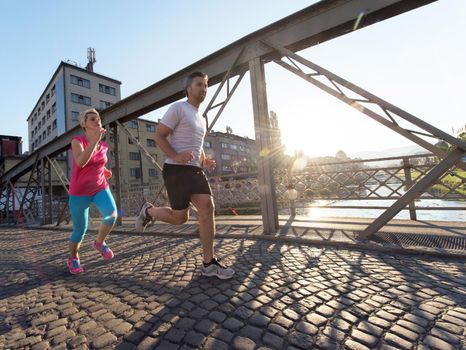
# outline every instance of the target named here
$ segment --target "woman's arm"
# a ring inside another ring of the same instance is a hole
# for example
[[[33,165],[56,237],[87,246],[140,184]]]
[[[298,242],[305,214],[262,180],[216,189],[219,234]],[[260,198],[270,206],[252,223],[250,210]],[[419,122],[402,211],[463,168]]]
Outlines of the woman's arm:
[[[73,138],[71,146],[73,158],[75,162],[78,166],[82,168],[87,165],[90,159],[100,140],[99,140],[95,142],[91,142],[84,148],[82,144],[77,140]]]

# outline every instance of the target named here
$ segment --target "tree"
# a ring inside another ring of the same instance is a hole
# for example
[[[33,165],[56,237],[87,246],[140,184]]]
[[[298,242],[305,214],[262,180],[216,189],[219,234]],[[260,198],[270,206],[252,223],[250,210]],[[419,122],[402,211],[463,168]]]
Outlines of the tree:
[[[273,111],[271,110],[269,114],[269,118],[270,126],[273,128],[277,129],[278,127],[278,118],[277,114]]]
[[[340,160],[344,160],[348,159],[348,158],[345,152],[341,150],[340,150],[336,153],[335,157]]]

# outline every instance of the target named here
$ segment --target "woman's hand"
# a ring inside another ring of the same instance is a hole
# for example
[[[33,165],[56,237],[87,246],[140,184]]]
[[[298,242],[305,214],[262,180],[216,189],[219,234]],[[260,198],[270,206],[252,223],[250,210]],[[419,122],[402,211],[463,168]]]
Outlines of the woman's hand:
[[[100,129],[89,129],[88,128],[87,133],[89,140],[89,142],[96,144],[101,140],[103,136],[106,131],[104,128],[100,127]]]
[[[112,176],[112,171],[106,168],[104,168],[104,176],[107,180],[111,178]]]

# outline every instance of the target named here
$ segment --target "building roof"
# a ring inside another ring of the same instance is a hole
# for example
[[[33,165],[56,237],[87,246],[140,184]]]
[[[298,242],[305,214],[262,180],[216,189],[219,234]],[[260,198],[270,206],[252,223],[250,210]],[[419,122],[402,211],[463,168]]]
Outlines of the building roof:
[[[22,137],[21,136],[5,135],[0,135],[0,139],[5,139],[14,140],[21,141],[22,139]]]
[[[74,69],[79,70],[88,74],[108,80],[109,80],[117,84],[121,85],[121,81],[112,78],[93,72],[87,70],[79,66],[67,63],[68,62],[61,61],[57,68],[53,74],[39,98],[27,119],[28,122],[30,119],[34,112],[34,111],[39,104],[43,97],[46,92],[49,88],[52,82],[58,74],[60,71],[62,67],[69,67]]]
[[[255,139],[251,139],[248,137],[244,137],[231,133],[227,133],[216,131],[211,131],[207,136],[221,136],[234,139],[243,141],[248,142],[255,142]]]

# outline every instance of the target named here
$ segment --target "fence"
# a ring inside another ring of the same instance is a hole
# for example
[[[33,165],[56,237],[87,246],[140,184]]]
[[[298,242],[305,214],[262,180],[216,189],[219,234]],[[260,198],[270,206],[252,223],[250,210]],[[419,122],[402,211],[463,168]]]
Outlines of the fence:
[[[276,200],[278,208],[295,214],[297,208],[323,207],[337,209],[359,208],[364,209],[385,209],[395,200],[400,198],[406,190],[418,181],[438,163],[438,159],[431,155],[414,155],[409,156],[362,160],[344,160],[336,162],[313,163],[300,170],[289,168],[275,168],[274,173]],[[217,214],[260,214],[260,196],[257,173],[237,173],[229,175],[209,177],[214,197]],[[413,202],[405,209],[410,211],[410,219],[416,219],[416,210],[466,210],[466,172],[454,166],[425,192],[420,195],[417,199],[435,199],[454,200],[459,202],[460,206],[420,206]],[[158,185],[139,185],[123,185],[121,189],[121,203],[120,214],[124,216],[136,216],[143,201],[150,201],[157,205],[168,205],[165,187]],[[59,218],[64,205],[68,199],[64,197],[53,197],[52,222]],[[41,199],[35,201],[30,211],[37,217],[42,217],[41,208]],[[382,201],[386,201],[387,205],[367,205],[367,201],[374,201],[378,204]],[[96,209],[91,207],[91,216],[98,216]],[[336,205],[331,201],[345,202],[350,204]],[[330,203],[322,204],[323,200]]]

